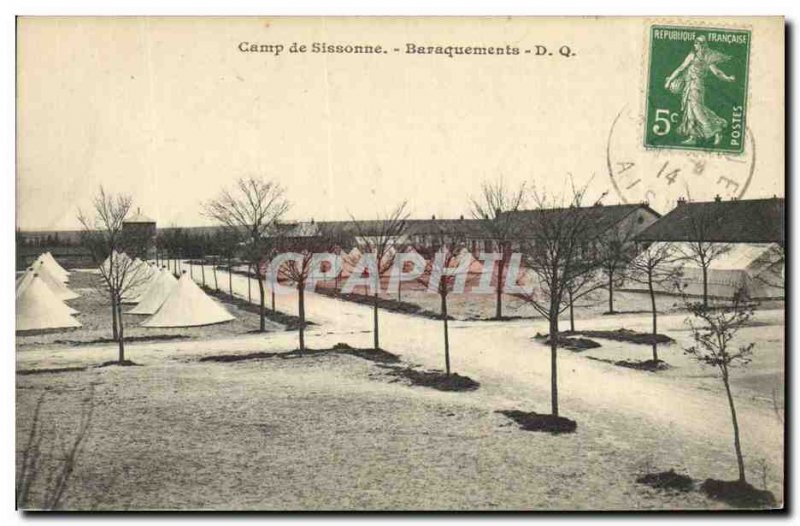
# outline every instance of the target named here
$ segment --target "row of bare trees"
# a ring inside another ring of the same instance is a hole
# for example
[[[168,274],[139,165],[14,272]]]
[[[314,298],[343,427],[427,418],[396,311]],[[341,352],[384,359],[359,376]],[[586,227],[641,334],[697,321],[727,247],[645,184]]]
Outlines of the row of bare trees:
[[[704,240],[703,233],[712,218],[696,218],[697,242],[688,243],[679,256],[668,245],[656,244],[636,251],[632,228],[610,228],[597,239],[593,215],[584,213],[585,189],[573,188],[570,195],[558,197],[527,190],[523,184],[511,189],[501,181],[483,184],[481,195],[470,202],[484,239],[490,240],[500,254],[495,266],[496,319],[502,318],[503,291],[513,247],[523,254],[523,265],[536,282],[531,293],[519,295],[548,321],[551,347],[552,413],[558,414],[557,352],[560,316],[569,309],[570,329],[574,330],[574,304],[604,285],[608,291],[609,311],[614,312],[613,289],[624,278],[646,284],[650,294],[654,337],[657,332],[656,290],[677,278],[674,263],[678,257],[696,262],[703,272],[703,305],[708,305],[707,268],[727,248]],[[341,230],[320,228],[310,236],[282,237],[278,227],[289,206],[283,188],[273,182],[257,178],[240,179],[233,190],[223,189],[217,197],[204,204],[205,213],[224,227],[225,237],[236,241],[239,259],[248,265],[248,280],[253,275],[258,282],[261,331],[266,329],[266,282],[268,271],[297,288],[301,351],[305,348],[305,285],[315,269],[314,254],[339,250],[349,242],[356,244],[372,265],[363,269],[373,300],[373,347],[380,349],[379,296],[382,281],[392,269],[407,230],[408,208],[405,201],[377,220],[361,221],[352,218],[351,239],[345,239]],[[122,225],[133,205],[129,196],[111,196],[101,188],[94,201],[94,216],[78,215],[84,227],[84,240],[98,264],[111,301],[113,336],[119,343],[119,360],[124,362],[124,327],[121,307],[126,294],[140,286],[144,276],[135,276],[132,258],[115,256],[136,245],[136,240],[126,239]],[[468,242],[462,234],[441,231],[424,250],[442,251],[446,266]],[[439,291],[446,331],[448,282],[453,277],[428,267],[422,278],[429,281],[434,273],[442,281],[430,288]],[[268,269],[268,264],[278,252],[299,254],[276,269]],[[231,260],[233,251],[227,252],[229,293],[233,294]],[[516,214],[531,202],[533,213]],[[445,354],[449,357],[449,342],[445,336]],[[653,359],[659,359],[653,337]],[[272,289],[272,309],[276,308]],[[434,265],[433,252],[428,259]]]
[[[513,247],[522,253],[524,266],[535,281],[533,292],[520,296],[548,321],[550,331],[552,392],[552,413],[558,415],[557,349],[559,336],[559,319],[567,309],[570,313],[570,329],[574,330],[574,304],[602,287],[608,291],[608,311],[614,313],[614,289],[626,279],[646,285],[650,295],[653,324],[653,358],[658,361],[656,293],[676,282],[680,276],[674,263],[681,259],[695,262],[703,274],[703,304],[708,305],[707,271],[710,264],[727,250],[725,246],[706,241],[703,233],[712,218],[697,218],[697,242],[685,243],[680,254],[668,244],[637,246],[634,242],[635,229],[614,225],[603,232],[597,232],[594,215],[584,213],[585,189],[574,189],[567,196],[555,196],[529,191],[522,185],[512,188],[500,181],[483,184],[481,195],[471,200],[471,207],[484,239],[490,240],[499,253],[495,268],[496,318],[503,318],[503,292]],[[234,191],[223,190],[218,197],[205,205],[206,214],[227,228],[231,237],[240,239],[241,257],[254,272],[259,286],[261,311],[261,329],[264,329],[266,264],[279,252],[291,252],[297,256],[285,261],[275,272],[276,276],[297,289],[300,326],[305,326],[305,288],[310,276],[318,270],[313,254],[340,250],[348,242],[339,230],[320,228],[314,235],[283,238],[276,227],[289,207],[282,188],[272,182],[251,178],[239,180]],[[351,242],[358,246],[364,256],[364,266],[355,270],[363,273],[373,301],[373,347],[380,349],[379,294],[383,280],[393,267],[407,231],[408,208],[405,202],[388,213],[371,221],[351,220]],[[443,252],[447,266],[457,252],[466,246],[467,239],[452,232],[442,233],[423,249]],[[442,320],[447,331],[447,296],[453,276],[433,272],[434,259],[430,253],[429,266],[421,279],[430,280],[435,273],[442,280],[431,287],[441,295]],[[449,372],[449,341],[445,334],[446,368]],[[300,349],[305,349],[304,330],[300,330]],[[517,214],[530,203],[533,213]]]
[[[573,188],[569,194],[556,196],[519,187],[509,188],[501,182],[483,184],[481,195],[470,202],[483,238],[490,241],[499,253],[495,266],[496,319],[503,318],[503,296],[513,252],[519,252],[532,286],[530,292],[517,294],[549,323],[551,394],[551,415],[559,416],[558,373],[559,320],[566,310],[570,311],[570,330],[574,330],[574,303],[602,287],[608,291],[609,312],[614,312],[614,288],[626,279],[646,285],[651,305],[654,361],[658,361],[657,337],[657,291],[671,286],[680,280],[679,261],[691,261],[701,269],[703,286],[702,301],[690,309],[693,315],[713,327],[708,295],[708,271],[712,263],[728,251],[729,246],[711,241],[708,234],[717,218],[699,214],[690,216],[693,239],[676,247],[666,243],[635,244],[633,229],[615,226],[599,232],[594,217],[584,206],[586,188]],[[395,267],[395,260],[406,242],[409,210],[405,201],[377,220],[362,221],[351,218],[349,233],[321,225],[310,235],[283,235],[279,227],[289,207],[283,188],[270,181],[250,177],[239,180],[233,190],[225,190],[203,206],[206,214],[223,226],[226,238],[235,241],[235,255],[248,266],[248,280],[254,275],[258,284],[260,304],[260,330],[265,331],[266,281],[269,273],[297,290],[300,351],[305,351],[305,291],[310,279],[321,270],[318,254],[339,251],[350,244],[358,246],[363,256],[353,272],[360,274],[372,297],[374,350],[380,349],[379,296],[383,281]],[[110,297],[114,338],[119,342],[119,361],[124,362],[124,328],[121,305],[131,291],[141,284],[130,257],[119,257],[125,250],[135,255],[142,240],[128,239],[122,225],[133,205],[129,196],[111,196],[101,188],[93,204],[94,216],[78,215],[84,227],[84,241],[98,264],[106,290]],[[468,246],[465,234],[444,229],[432,235],[428,246],[417,247],[425,263],[424,271],[416,278],[440,296],[446,374],[451,374],[450,345],[448,327],[448,297],[458,280],[466,275],[465,261],[457,256]],[[699,336],[699,329],[694,331],[699,345],[693,348],[696,355],[716,344],[708,338]],[[278,253],[291,255],[273,270],[268,264]],[[230,294],[234,294],[231,280],[233,249],[227,253]],[[750,349],[742,349],[732,360],[748,355]],[[729,392],[727,368],[721,368]]]

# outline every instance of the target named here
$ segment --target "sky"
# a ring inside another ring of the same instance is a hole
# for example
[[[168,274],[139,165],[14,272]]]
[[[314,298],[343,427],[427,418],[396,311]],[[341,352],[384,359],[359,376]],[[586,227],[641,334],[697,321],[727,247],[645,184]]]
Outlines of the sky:
[[[758,156],[748,152],[740,159],[712,158],[707,179],[687,179],[669,188],[652,177],[665,158],[677,163],[696,160],[684,152],[647,152],[637,139],[646,90],[647,58],[647,21],[640,19],[401,19],[249,18],[20,18],[17,26],[17,227],[23,230],[75,229],[78,208],[86,210],[100,185],[110,192],[131,194],[136,207],[163,226],[213,225],[201,205],[241,177],[261,177],[281,184],[291,205],[287,220],[375,218],[407,199],[413,218],[468,216],[469,198],[479,192],[482,181],[503,179],[508,186],[522,185],[556,195],[568,191],[570,183],[587,187],[587,200],[610,204],[653,196],[653,206],[664,213],[683,192],[707,200],[728,188],[719,184],[718,174],[736,173],[742,185],[752,163],[752,179],[743,198],[784,195],[783,27],[779,20],[754,19],[719,22],[746,26],[753,31],[747,118]],[[383,45],[387,54],[251,53],[238,50],[242,42],[266,44],[314,43]],[[521,50],[544,46],[554,55],[474,56],[406,54],[406,45],[518,46]],[[609,154],[615,163],[634,159],[650,177],[632,193],[615,191],[609,173]],[[610,142],[609,130],[621,111],[623,116]],[[572,56],[559,56],[558,49],[568,44]]]

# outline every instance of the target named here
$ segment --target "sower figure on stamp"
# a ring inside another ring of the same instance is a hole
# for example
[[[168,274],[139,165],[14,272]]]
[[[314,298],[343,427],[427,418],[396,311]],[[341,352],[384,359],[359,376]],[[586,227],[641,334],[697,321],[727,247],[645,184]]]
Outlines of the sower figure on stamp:
[[[734,82],[735,76],[726,74],[716,66],[730,57],[709,47],[704,36],[698,36],[694,41],[693,51],[688,54],[681,65],[666,78],[665,87],[673,93],[680,94],[682,98],[681,107],[683,113],[681,122],[678,129],[679,134],[688,138],[682,144],[694,145],[699,141],[713,138],[715,146],[720,143],[722,130],[727,126],[727,121],[716,114],[705,104],[706,81],[709,72],[719,79],[728,82]]]

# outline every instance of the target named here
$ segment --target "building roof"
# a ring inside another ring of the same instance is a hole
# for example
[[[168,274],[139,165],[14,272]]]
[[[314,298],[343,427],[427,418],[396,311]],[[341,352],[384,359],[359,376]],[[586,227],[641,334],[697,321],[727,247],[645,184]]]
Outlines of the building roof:
[[[775,242],[782,243],[784,239],[784,198],[780,198],[680,203],[676,208],[636,236],[639,241],[702,241],[726,243],[766,243]]]
[[[155,224],[156,222],[155,220],[143,214],[137,208],[137,213],[131,217],[124,220],[123,223],[127,224],[132,223],[151,223]]]
[[[576,210],[585,217],[580,219],[593,228],[587,235],[600,235],[619,223],[637,210],[643,209],[657,217],[661,215],[646,204],[636,204],[605,205],[597,204],[593,206],[581,207]],[[542,214],[561,214],[568,210],[572,211],[575,209],[559,208],[524,210],[508,213],[523,224],[533,222]]]
[[[311,237],[322,235],[328,233],[344,237],[349,236],[368,235],[377,234],[381,230],[383,221],[379,220],[358,221],[358,226],[351,221],[296,222],[280,224],[271,230],[279,235],[290,238]],[[450,219],[442,220],[434,219],[428,220],[408,219],[406,223],[406,229],[403,235],[420,235],[455,234],[468,235],[477,234],[480,230],[479,220],[469,219]]]

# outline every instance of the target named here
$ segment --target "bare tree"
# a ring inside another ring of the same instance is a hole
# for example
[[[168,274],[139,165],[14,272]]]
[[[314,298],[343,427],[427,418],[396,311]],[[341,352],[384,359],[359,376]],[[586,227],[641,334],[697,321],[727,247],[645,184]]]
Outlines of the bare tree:
[[[446,376],[451,374],[450,347],[448,324],[448,296],[456,287],[458,280],[463,280],[459,288],[463,287],[468,273],[470,259],[464,251],[466,244],[463,235],[456,233],[449,236],[440,226],[438,234],[434,234],[431,246],[427,247],[419,247],[418,253],[426,259],[425,271],[417,280],[426,285],[429,292],[435,292],[439,295],[441,304],[441,317],[443,324],[445,363]]]
[[[524,183],[512,189],[505,186],[501,179],[494,182],[483,182],[480,196],[471,199],[472,215],[478,220],[486,240],[491,241],[499,252],[501,256],[497,263],[497,279],[495,287],[496,299],[496,308],[495,319],[502,319],[502,293],[505,280],[505,272],[508,266],[511,255],[511,244],[519,238],[518,223],[510,212],[515,212],[524,207],[526,193]]]
[[[586,267],[584,272],[576,272],[574,279],[569,282],[566,286],[567,297],[561,309],[560,314],[567,310],[569,314],[570,331],[575,333],[576,329],[574,311],[576,305],[584,307],[594,306],[600,303],[600,300],[594,297],[593,293],[604,287],[602,280],[599,280],[597,274],[596,263],[594,259],[588,259],[584,256],[574,264],[577,268],[582,265]]]
[[[675,246],[670,243],[652,243],[640,249],[637,255],[630,261],[628,278],[636,282],[647,285],[651,303],[652,325],[652,349],[654,362],[659,362],[657,337],[658,333],[656,295],[656,287],[663,288],[669,288],[680,282],[681,274],[681,268],[675,265]]]
[[[299,346],[300,352],[305,351],[305,327],[306,323],[305,300],[305,292],[308,285],[313,287],[315,279],[330,274],[331,279],[338,275],[339,269],[333,266],[333,262],[325,259],[339,244],[338,232],[332,227],[324,227],[318,226],[316,231],[311,235],[299,237],[283,238],[278,245],[283,253],[290,257],[274,270],[276,275],[296,287],[298,298],[299,334]],[[329,263],[330,267],[324,270],[325,263]]]
[[[258,268],[265,253],[269,252],[268,246],[271,242],[270,232],[290,207],[282,187],[271,181],[251,177],[239,179],[233,190],[223,189],[217,197],[204,204],[205,214],[232,230],[238,230],[244,233],[244,257],[250,266]],[[265,299],[264,280],[259,277],[260,307],[260,331],[266,330],[265,315]]]
[[[785,290],[786,245],[785,240],[785,212],[783,199],[772,198],[763,214],[758,214],[752,219],[761,231],[769,232],[777,230],[780,234],[772,239],[773,244],[761,259],[761,271],[753,279],[769,288]]]
[[[715,230],[722,217],[716,203],[688,203],[681,206],[686,206],[686,218],[685,223],[690,240],[678,245],[679,258],[684,261],[688,261],[697,265],[701,270],[703,291],[702,295],[703,305],[708,307],[708,271],[712,263],[730,250],[730,244],[715,242],[713,236]]]
[[[351,220],[354,226],[357,243],[361,245],[361,252],[374,258],[375,266],[369,277],[373,280],[373,341],[375,350],[379,350],[379,326],[378,303],[382,277],[386,275],[393,266],[396,253],[395,245],[405,233],[407,224],[407,203],[404,201],[388,214],[376,221],[357,221],[351,214]]]
[[[118,342],[118,362],[124,364],[124,322],[121,304],[139,292],[150,276],[146,265],[131,258],[122,251],[123,247],[137,244],[123,229],[123,224],[132,206],[131,196],[107,194],[102,186],[93,201],[94,214],[91,218],[79,210],[78,218],[83,227],[82,238],[100,272],[104,286],[110,298],[112,315],[112,331],[114,339]]]
[[[771,246],[761,257],[759,260],[761,268],[760,272],[753,277],[754,280],[768,288],[783,290],[785,289],[785,267],[786,263],[785,242],[780,241]]]
[[[520,244],[525,266],[536,276],[538,288],[523,298],[548,321],[551,353],[551,412],[553,416],[559,416],[557,356],[559,333],[559,315],[563,311],[569,288],[584,276],[595,269],[589,256],[587,233],[591,231],[591,215],[580,211],[585,189],[572,189],[572,196],[554,199],[540,193],[534,193],[535,210],[523,215],[526,235]]]
[[[628,226],[617,224],[608,229],[594,245],[597,251],[596,255],[599,267],[606,280],[608,295],[608,314],[614,314],[614,286],[620,286],[624,281],[629,264],[635,255],[635,246],[633,242],[634,230]]]
[[[730,384],[730,369],[738,365],[744,366],[750,363],[754,343],[740,345],[731,350],[733,340],[739,330],[747,324],[753,314],[755,306],[741,290],[734,294],[732,302],[728,305],[710,307],[703,303],[694,303],[687,305],[692,317],[687,319],[695,344],[685,349],[686,353],[702,363],[716,367],[719,371],[725,388],[731,415],[734,438],[734,448],[737,460],[739,482],[746,482],[744,460],[741,448],[740,433],[736,410]]]

